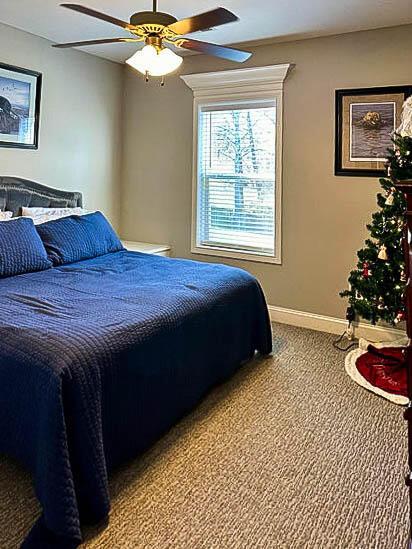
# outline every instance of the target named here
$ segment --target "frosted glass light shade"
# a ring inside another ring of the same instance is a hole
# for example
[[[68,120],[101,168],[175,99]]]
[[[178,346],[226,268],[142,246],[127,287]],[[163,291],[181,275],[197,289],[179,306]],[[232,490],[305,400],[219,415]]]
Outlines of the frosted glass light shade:
[[[151,76],[163,76],[176,70],[181,64],[183,60],[182,58],[169,49],[165,48],[159,51],[153,45],[146,45],[143,49],[138,51],[130,58],[125,62],[143,74],[148,74]]]

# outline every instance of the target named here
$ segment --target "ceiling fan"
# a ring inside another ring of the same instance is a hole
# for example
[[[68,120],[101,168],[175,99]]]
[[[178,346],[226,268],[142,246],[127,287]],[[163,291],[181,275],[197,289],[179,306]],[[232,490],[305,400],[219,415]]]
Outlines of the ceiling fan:
[[[241,63],[249,59],[252,53],[228,47],[196,40],[182,36],[199,31],[205,30],[238,20],[237,16],[224,8],[219,8],[179,21],[172,15],[157,11],[157,0],[153,0],[153,11],[145,11],[136,13],[131,16],[129,23],[87,7],[76,4],[61,4],[62,7],[114,24],[130,32],[134,36],[129,38],[113,38],[58,44],[52,46],[58,48],[67,48],[100,44],[145,42],[145,47],[137,52],[125,62],[145,75],[147,81],[150,76],[161,76],[163,85],[163,77],[177,69],[182,62],[182,58],[163,45],[164,42],[172,44],[178,48],[183,48]]]

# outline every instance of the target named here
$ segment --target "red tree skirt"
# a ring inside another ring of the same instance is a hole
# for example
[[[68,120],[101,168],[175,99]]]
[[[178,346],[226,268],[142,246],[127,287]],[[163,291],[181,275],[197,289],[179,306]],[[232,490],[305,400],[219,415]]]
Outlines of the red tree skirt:
[[[369,344],[366,352],[358,349],[348,354],[345,363],[345,367],[347,372],[358,384],[379,395],[384,397],[397,404],[405,405],[408,403],[407,394],[407,375],[406,366],[404,358],[404,348],[400,347],[385,347],[379,349]]]

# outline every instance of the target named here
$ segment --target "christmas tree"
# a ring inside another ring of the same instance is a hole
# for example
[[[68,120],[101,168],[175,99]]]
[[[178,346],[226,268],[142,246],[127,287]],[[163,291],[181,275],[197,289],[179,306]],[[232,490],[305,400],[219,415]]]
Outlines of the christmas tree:
[[[394,148],[388,152],[388,159],[387,163],[388,177],[380,179],[382,190],[377,197],[379,210],[372,215],[372,221],[367,227],[371,235],[365,242],[365,247],[359,250],[357,268],[350,272],[349,281],[350,289],[342,292],[340,296],[348,298],[349,305],[347,314],[348,320],[358,316],[375,323],[380,320],[394,325],[404,319],[405,266],[402,242],[405,210],[406,206],[404,195],[395,189],[393,181],[412,178],[412,96],[404,104],[402,123],[393,137]]]

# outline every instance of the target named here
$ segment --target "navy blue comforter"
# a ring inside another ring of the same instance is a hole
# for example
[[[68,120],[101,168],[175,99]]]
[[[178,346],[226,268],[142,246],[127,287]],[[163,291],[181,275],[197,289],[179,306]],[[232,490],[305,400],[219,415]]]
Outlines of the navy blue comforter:
[[[33,475],[36,493],[43,509],[43,515],[34,526],[23,546],[44,549],[48,547],[75,548],[81,541],[80,523],[94,523],[106,517],[109,511],[108,472],[122,462],[139,454],[184,414],[191,409],[212,386],[228,377],[257,350],[264,354],[271,352],[271,333],[266,304],[260,287],[256,280],[244,271],[220,265],[177,260],[124,251],[41,272],[0,279],[0,451],[13,456],[26,465]]]

